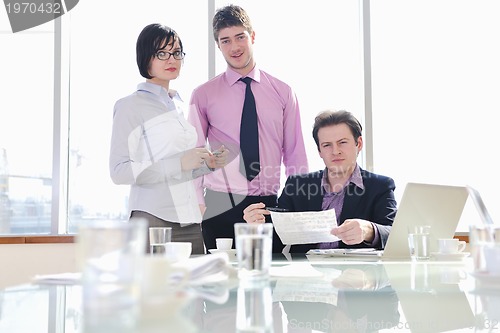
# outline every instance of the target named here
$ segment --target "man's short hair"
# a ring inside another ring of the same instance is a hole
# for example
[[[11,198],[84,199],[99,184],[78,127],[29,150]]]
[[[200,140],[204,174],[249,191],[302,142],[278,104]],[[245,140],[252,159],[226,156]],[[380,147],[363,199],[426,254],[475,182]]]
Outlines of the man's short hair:
[[[350,112],[343,110],[335,111],[331,110],[327,110],[321,112],[316,116],[313,128],[312,134],[318,148],[318,150],[320,149],[319,145],[318,132],[321,128],[333,125],[346,124],[350,129],[356,142],[357,142],[359,137],[362,136],[362,126],[360,122]]]
[[[253,31],[252,25],[248,15],[244,9],[236,5],[229,5],[218,9],[215,14],[212,22],[214,39],[218,44],[218,39],[220,30],[230,27],[239,26],[243,26],[248,33],[252,35]]]

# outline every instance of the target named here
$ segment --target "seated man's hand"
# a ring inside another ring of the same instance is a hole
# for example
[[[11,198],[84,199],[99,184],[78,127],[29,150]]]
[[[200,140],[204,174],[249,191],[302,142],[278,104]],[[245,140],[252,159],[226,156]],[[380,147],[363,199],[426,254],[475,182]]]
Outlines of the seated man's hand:
[[[244,215],[243,216],[244,220],[248,223],[265,223],[265,215],[269,215],[270,213],[269,211],[265,209],[265,204],[263,203],[256,203],[250,205],[244,209],[243,213]]]
[[[340,238],[344,243],[348,245],[352,245],[359,244],[365,241],[370,242],[374,239],[375,233],[372,223],[368,221],[360,219],[346,219],[342,225],[335,227],[331,230],[331,234],[336,236]]]

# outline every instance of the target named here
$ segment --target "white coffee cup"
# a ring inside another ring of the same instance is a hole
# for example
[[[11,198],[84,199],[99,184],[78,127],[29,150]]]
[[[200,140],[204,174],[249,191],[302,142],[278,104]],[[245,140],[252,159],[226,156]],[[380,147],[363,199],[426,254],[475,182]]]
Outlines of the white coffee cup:
[[[464,251],[466,246],[466,242],[453,238],[440,238],[442,239],[438,239],[439,251],[440,253],[445,254],[452,254],[459,253]]]
[[[177,262],[187,260],[190,256],[192,252],[192,242],[170,242],[165,244],[165,257],[171,262]]]
[[[232,248],[233,240],[232,238],[216,238],[216,246],[218,250],[221,250],[226,251],[231,249]]]

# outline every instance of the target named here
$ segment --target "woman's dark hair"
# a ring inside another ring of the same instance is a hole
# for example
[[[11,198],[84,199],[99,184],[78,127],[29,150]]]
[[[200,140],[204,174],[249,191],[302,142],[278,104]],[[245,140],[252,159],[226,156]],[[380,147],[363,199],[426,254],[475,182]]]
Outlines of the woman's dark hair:
[[[343,123],[347,125],[353,135],[355,141],[357,144],[358,139],[362,134],[362,126],[358,120],[349,112],[344,110],[336,111],[328,110],[320,113],[316,116],[313,128],[312,134],[317,146],[318,150],[320,149],[319,144],[318,133],[319,129],[325,127],[333,125],[343,124]]]
[[[150,80],[152,77],[149,72],[150,62],[159,50],[163,49],[168,45],[178,41],[182,52],[183,50],[182,41],[178,35],[174,30],[167,26],[155,23],[147,26],[143,29],[138,37],[136,45],[136,54],[137,64],[141,75]]]

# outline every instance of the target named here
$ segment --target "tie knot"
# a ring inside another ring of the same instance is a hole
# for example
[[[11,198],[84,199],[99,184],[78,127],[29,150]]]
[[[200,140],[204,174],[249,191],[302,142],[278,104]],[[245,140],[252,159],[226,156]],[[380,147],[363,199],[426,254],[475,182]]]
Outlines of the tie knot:
[[[246,77],[238,79],[243,82],[247,85],[250,85],[252,81],[252,78],[248,77]]]

